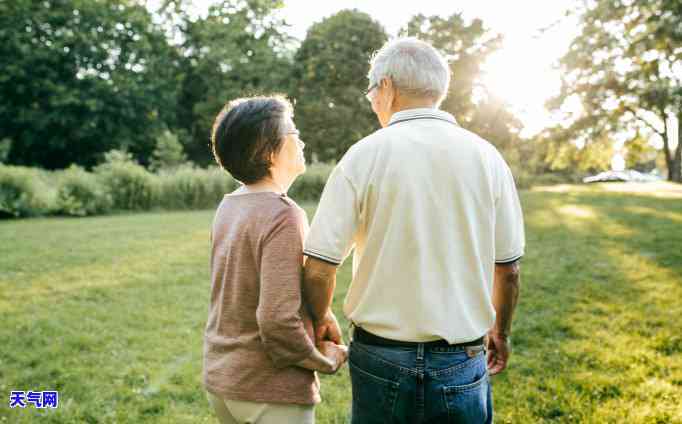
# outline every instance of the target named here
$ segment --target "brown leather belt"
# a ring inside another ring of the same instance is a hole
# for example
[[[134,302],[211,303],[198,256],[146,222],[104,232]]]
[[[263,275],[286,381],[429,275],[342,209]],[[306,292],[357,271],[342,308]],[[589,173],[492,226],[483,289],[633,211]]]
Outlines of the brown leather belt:
[[[384,338],[368,332],[360,327],[355,326],[353,334],[353,340],[364,344],[389,347],[417,347],[420,343],[426,347],[456,347],[479,346],[484,344],[484,337],[481,337],[475,340],[467,342],[455,344],[450,344],[444,339],[421,343],[417,342],[401,341]]]

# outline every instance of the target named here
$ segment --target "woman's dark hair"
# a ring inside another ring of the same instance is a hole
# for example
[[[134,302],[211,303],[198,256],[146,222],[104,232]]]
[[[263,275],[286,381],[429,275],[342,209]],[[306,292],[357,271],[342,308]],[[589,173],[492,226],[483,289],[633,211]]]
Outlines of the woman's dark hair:
[[[254,183],[269,175],[269,169],[271,165],[271,155],[278,152],[281,146],[285,135],[284,121],[287,117],[292,115],[293,107],[287,99],[279,95],[275,96],[242,98],[231,101],[223,108],[216,118],[213,126],[211,138],[213,154],[218,164],[236,179],[246,184]]]

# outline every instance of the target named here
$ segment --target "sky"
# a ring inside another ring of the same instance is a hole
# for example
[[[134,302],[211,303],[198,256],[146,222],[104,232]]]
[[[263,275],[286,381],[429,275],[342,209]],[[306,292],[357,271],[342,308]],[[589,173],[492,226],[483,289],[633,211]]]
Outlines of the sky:
[[[480,18],[488,29],[505,37],[503,47],[491,56],[484,67],[484,84],[496,94],[507,101],[516,115],[524,124],[523,136],[530,136],[555,122],[555,118],[544,107],[545,101],[557,93],[561,83],[559,70],[555,69],[556,62],[568,48],[572,39],[577,35],[577,24],[574,17],[566,17],[566,11],[581,4],[583,0],[555,0],[549,1],[527,0],[421,0],[417,1],[355,0],[284,0],[285,6],[279,13],[291,26],[290,33],[300,40],[304,39],[308,28],[313,24],[343,9],[357,9],[367,13],[382,24],[390,36],[395,36],[414,14],[449,16],[461,12],[466,20]],[[193,0],[197,13],[203,14],[212,0]]]

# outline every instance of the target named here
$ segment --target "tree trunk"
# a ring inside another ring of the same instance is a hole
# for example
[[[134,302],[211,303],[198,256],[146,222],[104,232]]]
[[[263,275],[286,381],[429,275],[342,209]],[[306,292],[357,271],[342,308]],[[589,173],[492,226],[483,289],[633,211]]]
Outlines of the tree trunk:
[[[666,165],[668,171],[667,180],[675,182],[682,182],[682,140],[680,140],[680,132],[682,124],[679,118],[677,124],[678,128],[677,141],[677,145],[674,151],[671,150],[670,141],[671,132],[668,127],[668,122],[664,115],[663,120],[664,126],[664,130],[661,135],[663,139],[664,144],[663,148],[664,152]]]
[[[669,180],[675,182],[682,183],[682,114],[679,114],[677,118],[677,145],[673,156],[671,161],[671,165],[669,169]]]

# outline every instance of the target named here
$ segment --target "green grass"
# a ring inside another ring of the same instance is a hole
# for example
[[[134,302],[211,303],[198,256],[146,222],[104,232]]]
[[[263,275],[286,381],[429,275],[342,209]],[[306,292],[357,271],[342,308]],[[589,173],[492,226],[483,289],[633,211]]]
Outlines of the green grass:
[[[207,312],[209,231],[213,211],[157,213],[73,219],[38,219],[0,222],[0,397],[0,423],[50,422],[55,423],[183,423],[214,422],[200,383],[202,334]],[[514,353],[508,371],[493,379],[497,422],[626,423],[682,423],[682,187],[661,184],[644,186],[564,186],[521,193],[527,222],[527,255],[523,261],[522,293],[514,327]],[[323,379],[323,402],[317,410],[318,423],[346,423],[351,398],[346,368],[338,375]],[[8,409],[10,390],[60,390],[59,410]],[[335,305],[338,314],[350,277],[350,260],[341,269]],[[311,218],[315,205],[305,205]]]

